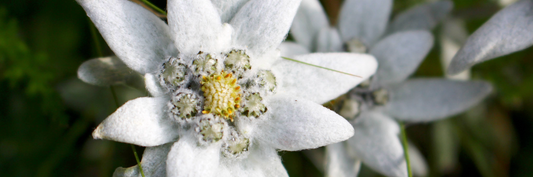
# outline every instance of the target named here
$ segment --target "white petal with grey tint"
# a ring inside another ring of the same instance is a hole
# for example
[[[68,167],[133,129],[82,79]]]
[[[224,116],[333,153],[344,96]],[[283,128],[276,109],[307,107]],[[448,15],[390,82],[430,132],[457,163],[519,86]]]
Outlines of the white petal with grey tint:
[[[450,13],[453,7],[453,2],[446,0],[442,0],[444,1],[428,2],[411,8],[406,11],[401,13],[393,19],[390,25],[388,30],[388,34],[390,34],[401,31],[414,30],[431,30],[443,19]]]
[[[243,5],[249,1],[250,0],[210,0],[213,4],[218,10],[218,12],[220,15],[222,23],[229,23],[234,16],[240,9]]]
[[[173,143],[170,143],[159,146],[153,147],[147,147],[144,152],[142,158],[141,163],[143,172],[145,176],[153,177],[160,176],[166,176],[166,161],[168,153]],[[113,177],[142,177],[138,165],[127,168],[123,168],[121,167],[117,168],[113,174]]]
[[[167,176],[176,177],[201,177],[205,176],[208,177],[215,176],[217,173],[220,161],[220,151],[221,143],[214,143],[204,146],[198,144],[198,140],[192,136],[188,135],[188,136],[183,137],[177,142],[173,144],[166,160],[167,168]]]
[[[295,56],[294,59],[304,62],[359,76],[359,77],[328,70],[284,59],[280,60],[274,64],[272,70],[277,78],[278,84],[278,92],[283,93],[297,97],[305,98],[320,104],[324,103],[333,99],[348,91],[356,85],[370,77],[375,71],[377,67],[377,62],[371,55],[346,53],[315,53],[311,54]]]
[[[464,43],[468,36],[468,32],[467,31],[463,20],[459,19],[446,19],[443,23],[440,31],[441,33],[439,38],[440,46],[440,51],[441,49],[440,56],[441,62],[444,72],[447,68],[455,55],[459,50]],[[460,80],[468,80],[470,77],[470,70],[466,70],[462,72],[454,75],[450,75],[446,74],[446,78]]]
[[[318,34],[321,29],[325,27],[329,27],[329,22],[322,6],[318,0],[303,0],[297,12],[291,27],[291,34],[296,42],[306,47],[310,51],[314,51],[317,42],[316,39]]]
[[[316,50],[318,52],[339,52],[343,51],[343,43],[338,32],[336,28],[330,27],[325,27],[320,30],[320,31],[317,37]]]
[[[452,61],[447,71],[450,74],[456,74],[478,63],[515,52],[524,49],[533,45],[533,0],[523,0],[510,5],[497,13],[469,37],[463,47],[461,48]]]
[[[281,55],[287,57],[293,57],[297,55],[301,55],[310,53],[308,49],[307,49],[303,46],[297,43],[291,42],[282,42],[280,46],[279,47]]]
[[[175,44],[180,52],[186,54],[195,54],[200,51],[215,52],[220,52],[221,49],[227,45],[230,39],[228,35],[230,35],[230,30],[228,33],[227,29],[223,28],[220,17],[217,10],[213,5],[210,0],[168,0],[168,21],[171,31],[172,29]]]
[[[399,127],[397,123],[390,118],[382,114],[375,112],[363,112],[356,120],[354,127],[355,132],[353,137],[346,142],[357,152],[357,156],[362,159],[363,163],[378,172],[386,176],[402,177],[407,176],[407,169],[402,146],[398,137]]]
[[[131,68],[143,74],[149,72],[155,71],[166,57],[177,53],[170,36],[170,31],[166,23],[152,13],[139,5],[127,0],[77,0],[85,10],[92,21],[98,29],[109,46],[117,56],[121,59]]]
[[[343,118],[332,111],[320,105],[305,99],[301,99],[286,95],[275,95],[269,99],[266,104],[268,108],[267,116],[265,121],[258,125],[254,131],[255,137],[268,145],[280,150],[295,151],[305,149],[311,149],[346,140],[353,135],[353,127]]]
[[[159,78],[155,75],[150,73],[146,73],[144,77],[146,88],[147,91],[154,97],[156,97],[164,95],[166,92],[167,94],[167,90],[160,85]]]
[[[289,177],[285,169],[282,164],[281,159],[274,148],[258,144],[254,144],[250,149],[249,155],[245,158],[241,160],[227,161],[220,166],[220,172],[216,175],[224,177]]]
[[[87,83],[100,86],[108,86],[120,84],[126,84],[132,86],[136,88],[143,88],[144,86],[143,80],[140,74],[126,66],[118,57],[106,57],[93,59],[86,61],[79,66],[78,71],[78,78]]]
[[[386,29],[392,6],[392,0],[346,0],[343,4],[339,16],[339,21],[338,23],[339,31],[344,42],[347,42],[355,38],[368,47],[372,46],[381,36]]]
[[[481,101],[492,91],[492,87],[489,83],[481,81],[459,81],[435,78],[425,78],[423,79],[412,79],[397,85],[395,85],[388,89],[390,98],[384,109],[386,113],[399,120],[413,122],[427,122],[447,117],[460,113],[477,104]]]
[[[379,88],[383,86],[401,82],[414,72],[433,46],[433,37],[431,33],[421,30],[411,31],[400,32],[390,35],[378,43],[368,52],[373,55],[379,63],[379,67],[372,81],[371,86],[373,88]]]
[[[421,152],[416,148],[417,147],[410,143],[408,145],[408,151],[410,158],[410,163],[412,170],[414,176],[427,176],[428,171],[428,167],[425,159]]]
[[[169,119],[167,114],[164,110],[167,102],[165,99],[159,98],[141,97],[127,102],[119,108],[107,118],[94,130],[93,135],[94,139],[105,139],[144,146],[158,146],[176,140],[178,136],[176,127],[173,122]]]
[[[326,156],[327,160],[326,165],[326,177],[354,177],[358,174],[360,169],[361,161],[349,155],[346,148],[347,144],[344,142],[340,142],[326,146]]]
[[[233,39],[237,46],[247,46],[252,52],[253,56],[260,56],[268,51],[272,51],[277,48],[284,39],[288,32],[301,0],[271,0],[267,1],[261,0],[252,0],[243,6],[239,12],[235,16],[230,23],[233,27],[235,31],[233,34]]]

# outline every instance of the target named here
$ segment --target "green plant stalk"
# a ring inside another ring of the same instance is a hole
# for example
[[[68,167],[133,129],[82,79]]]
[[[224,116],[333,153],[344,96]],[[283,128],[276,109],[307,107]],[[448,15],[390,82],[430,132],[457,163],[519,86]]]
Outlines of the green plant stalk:
[[[140,161],[138,157],[137,153],[133,144],[131,144],[131,147],[134,153],[135,158],[137,163],[142,177],[145,177]]]
[[[360,76],[356,75],[340,71],[329,68],[316,65],[308,63],[294,59],[286,57],[281,57],[281,58],[292,61],[303,64],[319,68],[324,69],[335,72],[348,75],[360,78],[363,78]]]
[[[406,162],[407,169],[408,175],[410,177],[412,177],[412,173],[410,163],[409,155],[408,151],[408,147],[407,138],[405,130],[405,126],[403,122],[399,122],[401,134],[402,145],[403,147],[404,155]]]
[[[137,163],[142,177],[145,177],[140,161],[134,146],[135,145],[131,144],[131,147],[135,157]],[[115,90],[114,90],[113,86],[110,86],[110,88],[112,95],[114,101],[116,106],[117,106],[118,109],[119,106],[118,101]]]
[[[99,56],[97,57],[103,57],[100,45],[94,24],[89,20],[90,30],[91,30],[91,34],[95,43],[95,45],[97,52]],[[131,145],[133,152],[139,168],[142,177],[145,177],[143,170],[141,165],[136,151],[134,147],[134,145]],[[114,102],[117,108],[119,107],[119,105],[115,90],[114,90],[113,86],[110,86],[110,88]]]
[[[149,6],[151,8],[166,16],[167,14],[166,12],[154,5],[147,0],[139,0]]]
[[[98,57],[102,57],[103,55],[101,49],[100,43],[98,37],[96,28],[90,19],[88,19],[89,24],[91,33],[94,43]]]

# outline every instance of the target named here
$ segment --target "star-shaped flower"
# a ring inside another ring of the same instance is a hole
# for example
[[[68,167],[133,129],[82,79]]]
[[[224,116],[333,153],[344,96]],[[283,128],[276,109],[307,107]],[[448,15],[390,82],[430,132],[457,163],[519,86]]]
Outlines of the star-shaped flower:
[[[478,63],[525,49],[533,45],[533,0],[521,0],[504,8],[494,15],[470,36],[454,57],[447,70],[447,73],[453,75],[465,70]]]
[[[168,25],[144,8],[127,0],[78,0],[81,4],[112,50],[127,66],[144,75],[146,87],[153,97],[143,97],[128,101],[99,125],[93,133],[94,137],[147,146],[141,165],[150,176],[280,176],[287,176],[276,150],[293,151],[314,148],[345,140],[353,135],[353,129],[345,119],[319,104],[332,99],[347,91],[374,73],[377,67],[375,59],[371,55],[341,53],[301,55],[293,57],[301,61],[342,71],[350,71],[361,78],[354,77],[282,59],[276,49],[287,33],[300,1],[294,0],[211,1],[207,0],[169,0],[167,5],[168,11]],[[125,169],[119,168],[114,175],[138,176],[137,167]],[[92,72],[81,72],[81,77]]]
[[[341,9],[338,26],[334,28],[330,27],[327,18],[318,1],[314,0],[304,0],[296,16],[291,32],[297,43],[284,43],[282,50],[289,55],[295,53],[307,53],[311,51],[336,51],[367,52],[375,56],[379,64],[378,70],[366,86],[354,88],[343,102],[338,111],[350,121],[354,127],[356,133],[348,141],[327,146],[326,150],[327,162],[326,172],[327,176],[353,176],[357,175],[361,161],[373,169],[387,176],[406,176],[407,172],[402,147],[398,137],[399,129],[396,120],[412,123],[433,121],[459,113],[480,102],[491,90],[491,86],[487,83],[479,81],[454,81],[436,78],[426,78],[406,80],[415,70],[433,46],[433,36],[423,29],[432,29],[451,9],[451,1],[442,1],[429,3],[415,7],[400,14],[387,26],[392,0],[346,0]]]

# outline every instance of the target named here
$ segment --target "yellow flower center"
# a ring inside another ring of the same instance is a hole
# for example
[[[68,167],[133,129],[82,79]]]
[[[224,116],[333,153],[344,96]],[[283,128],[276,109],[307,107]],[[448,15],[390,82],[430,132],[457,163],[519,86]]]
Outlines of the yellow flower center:
[[[232,73],[227,73],[223,71],[221,73],[217,73],[207,76],[203,76],[201,80],[201,89],[205,98],[203,114],[213,113],[214,114],[233,121],[233,116],[237,108],[239,108],[241,99],[240,91],[241,87],[237,83],[237,79],[233,77]]]

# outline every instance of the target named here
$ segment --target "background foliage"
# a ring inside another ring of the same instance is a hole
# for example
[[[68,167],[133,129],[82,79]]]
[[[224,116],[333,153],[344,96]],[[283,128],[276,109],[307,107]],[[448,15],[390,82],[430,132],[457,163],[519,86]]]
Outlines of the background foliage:
[[[100,55],[109,56],[113,53],[97,33],[95,40],[91,34],[91,23],[80,6],[73,0],[19,0],[13,1],[0,0],[0,166],[3,176],[111,176],[115,168],[136,165],[132,151],[128,144],[92,139],[91,132],[104,118],[116,109],[110,89],[88,85],[77,79],[76,70],[82,62]],[[473,68],[472,78],[488,80],[494,84],[496,90],[484,103],[465,113],[452,118],[429,124],[408,125],[408,135],[411,141],[419,147],[429,164],[431,176],[533,176],[533,109],[527,109],[533,107],[533,47],[526,50],[483,63]],[[456,0],[452,16],[463,19],[470,34],[501,8],[496,0],[476,0],[468,1]],[[279,152],[290,176],[322,176],[321,172],[303,152]],[[440,31],[438,27],[433,33],[437,36],[435,46],[414,77],[426,76],[442,77],[438,36]],[[146,94],[126,86],[115,86],[119,105],[130,99]],[[342,0],[322,1],[334,24]],[[422,0],[396,0],[393,15],[422,2]],[[380,176],[364,166],[360,176]],[[155,5],[165,10],[166,0],[152,0]],[[137,152],[142,153],[143,147],[137,147]]]

